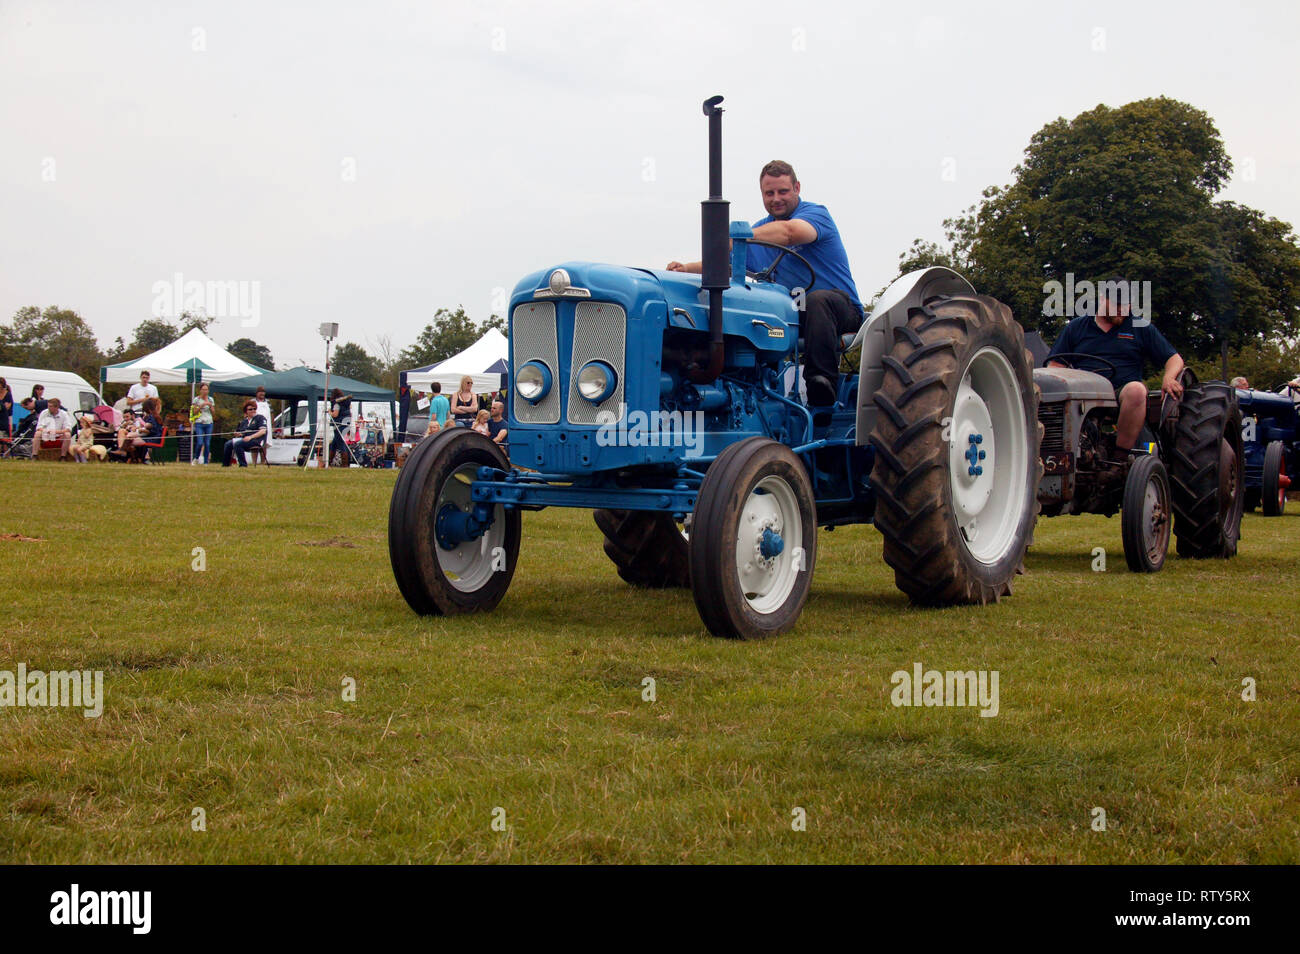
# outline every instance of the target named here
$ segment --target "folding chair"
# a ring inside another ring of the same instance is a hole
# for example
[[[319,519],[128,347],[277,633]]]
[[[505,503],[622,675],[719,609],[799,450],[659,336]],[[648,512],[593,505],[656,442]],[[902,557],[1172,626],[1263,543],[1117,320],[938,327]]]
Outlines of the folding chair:
[[[159,449],[163,447],[168,431],[168,426],[163,426],[156,442],[144,442],[138,445],[132,445],[130,462],[150,463],[149,454],[151,449]]]

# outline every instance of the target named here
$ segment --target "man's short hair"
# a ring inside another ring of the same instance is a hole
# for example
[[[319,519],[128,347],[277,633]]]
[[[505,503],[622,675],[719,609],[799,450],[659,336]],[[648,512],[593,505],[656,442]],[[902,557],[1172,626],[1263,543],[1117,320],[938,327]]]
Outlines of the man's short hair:
[[[150,372],[146,370],[147,371],[142,371],[140,375],[142,377],[149,377],[151,376]]]
[[[441,387],[440,383],[435,381],[431,383],[432,393],[437,394],[441,392]]]
[[[793,184],[798,184],[797,176],[792,166],[787,162],[780,160],[772,160],[763,167],[760,173],[759,181],[768,176],[775,177],[789,176]]]

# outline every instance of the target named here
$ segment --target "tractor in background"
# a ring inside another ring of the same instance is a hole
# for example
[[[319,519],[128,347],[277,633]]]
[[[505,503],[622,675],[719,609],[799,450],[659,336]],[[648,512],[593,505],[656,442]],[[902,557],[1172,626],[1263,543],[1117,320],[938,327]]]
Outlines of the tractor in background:
[[[702,203],[702,275],[567,260],[533,272],[516,284],[509,303],[509,453],[470,429],[450,428],[422,442],[408,458],[393,491],[389,517],[389,555],[399,590],[416,613],[444,615],[493,609],[505,595],[516,569],[524,513],[554,506],[591,509],[620,577],[639,586],[689,586],[704,626],[716,636],[757,639],[793,628],[807,599],[818,558],[818,529],[874,522],[898,586],[918,605],[984,604],[1009,594],[1034,529],[1039,471],[1037,401],[1023,333],[1008,309],[947,268],[920,269],[895,281],[843,350],[861,350],[859,374],[843,376],[834,405],[810,406],[800,392],[800,294],[814,289],[818,276],[796,250],[780,249],[808,270],[803,289],[790,289],[744,270],[750,225],[730,222],[721,186],[721,96],[704,101],[709,130],[709,198]]]
[[[1280,393],[1238,389],[1236,393],[1243,415],[1243,440],[1245,448],[1245,508],[1251,512],[1259,507],[1264,516],[1281,516],[1285,510],[1287,494],[1294,474],[1300,469],[1300,411],[1297,407],[1300,389],[1288,383]]]
[[[1180,557],[1232,557],[1237,550],[1245,491],[1241,412],[1234,389],[1221,382],[1199,383],[1190,369],[1183,372],[1184,395],[1177,401],[1154,389],[1148,393],[1146,421],[1137,444],[1149,452],[1135,455],[1117,451],[1115,433],[1118,405],[1113,384],[1098,370],[1115,368],[1104,358],[1081,354],[1057,354],[1050,358],[1066,367],[1036,367],[1033,377],[1041,392],[1038,414],[1043,433],[1040,451],[1044,470],[1037,494],[1043,516],[1088,513],[1121,516],[1121,531],[1126,563],[1134,572],[1156,572],[1163,568],[1172,533]]]

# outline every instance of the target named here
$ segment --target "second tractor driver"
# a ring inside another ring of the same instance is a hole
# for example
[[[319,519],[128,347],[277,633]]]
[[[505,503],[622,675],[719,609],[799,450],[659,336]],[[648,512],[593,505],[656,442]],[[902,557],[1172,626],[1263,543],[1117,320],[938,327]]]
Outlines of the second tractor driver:
[[[1130,315],[1126,295],[1114,293],[1120,282],[1111,277],[1100,283],[1095,316],[1081,315],[1072,319],[1059,335],[1047,359],[1047,366],[1063,367],[1051,357],[1058,354],[1074,353],[1105,358],[1113,367],[1086,368],[1107,378],[1115,388],[1119,411],[1116,427],[1116,446],[1122,454],[1133,449],[1146,417],[1147,389],[1143,382],[1144,358],[1163,366],[1162,391],[1177,400],[1184,391],[1179,379],[1185,362],[1163,335],[1151,324],[1136,325]]]
[[[753,224],[753,239],[789,248],[806,258],[816,272],[816,286],[806,295],[801,320],[806,352],[805,382],[809,403],[814,406],[834,405],[838,392],[840,335],[858,331],[864,314],[840,235],[826,207],[800,199],[800,184],[791,165],[776,159],[762,167],[759,181],[762,199],[768,215]],[[804,287],[809,280],[806,267],[791,256],[784,256],[770,278],[792,290]],[[747,251],[747,269],[758,272],[768,267],[780,253],[770,248],[750,245]],[[667,270],[700,273],[701,262],[668,262]]]

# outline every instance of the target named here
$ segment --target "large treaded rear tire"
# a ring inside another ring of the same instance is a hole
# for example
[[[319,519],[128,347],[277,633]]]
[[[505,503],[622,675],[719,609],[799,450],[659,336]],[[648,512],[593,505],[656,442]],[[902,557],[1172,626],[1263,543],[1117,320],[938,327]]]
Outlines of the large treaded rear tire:
[[[1171,457],[1170,478],[1175,519],[1176,550],[1180,557],[1203,558],[1230,558],[1237,552],[1245,495],[1241,414],[1234,388],[1214,381],[1189,388],[1183,394]]]
[[[599,509],[593,512],[594,521],[605,537],[603,546],[605,554],[614,564],[621,579],[634,586],[650,588],[688,587],[690,582],[688,542],[670,515],[657,512]]]
[[[1038,513],[1037,489],[1042,470],[1039,454],[1042,428],[1037,419],[1038,397],[1023,333],[1007,306],[988,296],[939,297],[911,310],[905,325],[895,328],[891,353],[883,359],[885,378],[874,399],[879,411],[870,440],[876,452],[871,481],[877,493],[875,521],[884,538],[884,559],[895,571],[896,585],[919,605],[944,605],[994,602],[1011,593],[1013,577],[1021,571]],[[968,400],[972,385],[965,379],[977,362],[989,361],[991,350],[998,353],[992,360],[1014,379],[1003,420],[992,427],[988,445],[993,460],[988,479],[1001,499],[1001,518],[975,531],[968,504],[970,490],[960,463],[964,442],[972,437],[955,432],[958,399]],[[986,540],[996,541],[993,550],[977,555]]]

